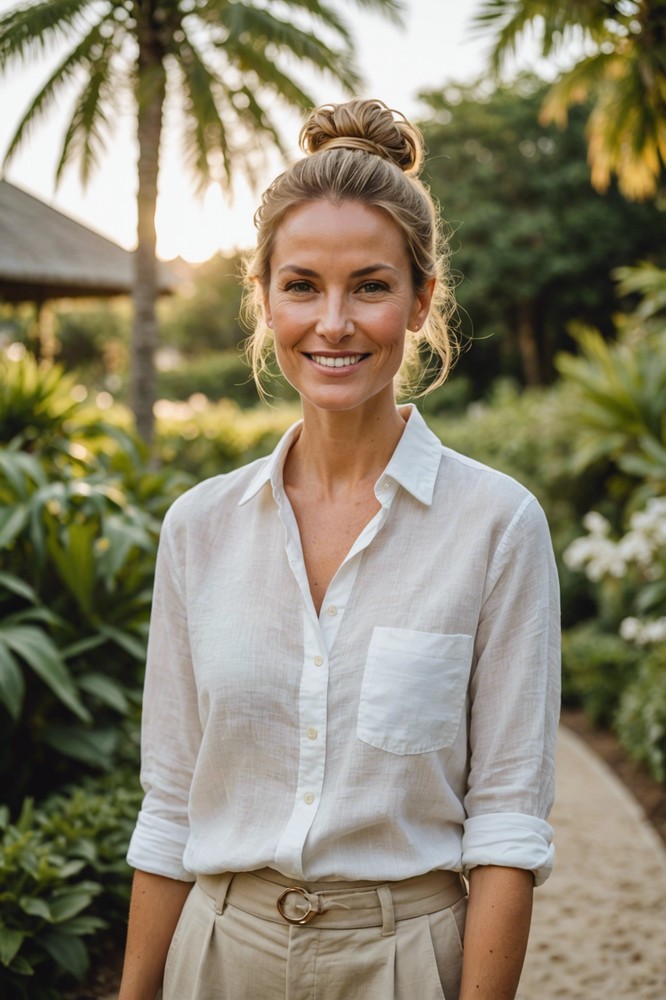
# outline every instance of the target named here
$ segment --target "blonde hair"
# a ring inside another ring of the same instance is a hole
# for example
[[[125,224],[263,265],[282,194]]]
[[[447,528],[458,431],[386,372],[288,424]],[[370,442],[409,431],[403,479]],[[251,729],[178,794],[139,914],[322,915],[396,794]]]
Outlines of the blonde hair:
[[[247,346],[247,355],[260,393],[264,395],[261,377],[269,372],[268,362],[272,348],[272,335],[264,320],[263,292],[270,284],[270,264],[276,234],[288,211],[298,206],[315,200],[355,201],[384,210],[403,233],[411,265],[414,287],[419,292],[434,278],[435,287],[429,316],[419,332],[408,334],[402,366],[396,380],[396,394],[424,395],[444,383],[453,362],[457,345],[449,326],[455,303],[448,268],[449,253],[438,211],[428,190],[418,176],[423,162],[424,142],[419,129],[379,100],[356,99],[346,103],[325,105],[311,111],[299,135],[299,146],[306,155],[280,174],[265,191],[254,219],[257,232],[257,248],[244,259],[245,314],[254,329]],[[423,387],[428,375],[435,376]]]

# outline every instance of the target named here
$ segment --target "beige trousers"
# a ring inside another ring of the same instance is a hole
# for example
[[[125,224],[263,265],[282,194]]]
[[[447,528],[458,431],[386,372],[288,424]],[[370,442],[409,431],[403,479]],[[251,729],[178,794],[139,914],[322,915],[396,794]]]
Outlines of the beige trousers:
[[[467,901],[463,881],[452,872],[438,872],[397,883],[306,883],[289,892],[289,881],[266,868],[260,872],[201,877],[187,899],[169,951],[165,970],[163,1000],[458,1000],[462,960],[462,941]]]

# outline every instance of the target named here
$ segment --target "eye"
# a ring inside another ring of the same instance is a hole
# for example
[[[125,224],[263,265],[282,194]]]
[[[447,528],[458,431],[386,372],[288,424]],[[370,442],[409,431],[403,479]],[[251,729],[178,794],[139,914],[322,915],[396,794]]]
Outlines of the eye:
[[[367,280],[362,283],[359,290],[364,293],[372,295],[387,291],[388,287],[386,283],[376,280]]]
[[[304,279],[298,279],[285,284],[284,290],[290,292],[294,292],[298,294],[308,293],[314,290],[313,285],[308,281]]]

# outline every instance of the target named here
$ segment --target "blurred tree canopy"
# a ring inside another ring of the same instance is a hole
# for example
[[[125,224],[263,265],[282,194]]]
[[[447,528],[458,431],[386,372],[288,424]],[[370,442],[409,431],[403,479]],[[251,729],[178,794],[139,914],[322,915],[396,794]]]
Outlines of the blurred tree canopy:
[[[247,334],[240,324],[242,289],[240,276],[241,254],[226,255],[221,253],[193,269],[191,286],[188,293],[161,304],[161,326],[163,343],[176,348],[189,356],[237,347]]]
[[[508,56],[514,55],[518,40],[528,33],[546,59],[570,48],[572,42],[580,54],[572,68],[560,72],[546,94],[542,109],[542,121],[566,124],[570,107],[589,101],[587,127],[588,150],[593,184],[598,191],[607,191],[612,176],[616,174],[621,192],[628,198],[642,200],[657,196],[662,186],[666,161],[666,1],[658,0],[485,0],[475,20],[477,27],[494,31],[491,65],[496,74]]]
[[[607,336],[613,335],[613,314],[620,305],[611,276],[612,269],[644,260],[663,265],[666,261],[666,232],[661,215],[651,206],[626,201],[614,186],[603,196],[590,186],[586,157],[585,123],[587,108],[573,108],[567,130],[539,123],[539,111],[549,85],[534,77],[526,76],[490,92],[487,81],[464,87],[450,86],[420,95],[429,109],[423,127],[429,152],[426,178],[452,230],[453,272],[463,276],[456,293],[461,307],[463,333],[477,340],[471,353],[462,355],[459,368],[473,379],[476,391],[484,391],[497,375],[510,375],[530,385],[550,381],[554,376],[553,358],[558,350],[575,347],[565,330],[571,321],[581,321],[599,328]]]

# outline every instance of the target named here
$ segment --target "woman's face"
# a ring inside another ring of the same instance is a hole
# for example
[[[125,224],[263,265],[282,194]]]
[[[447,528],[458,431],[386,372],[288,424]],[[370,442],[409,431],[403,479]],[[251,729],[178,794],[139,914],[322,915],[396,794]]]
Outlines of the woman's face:
[[[284,376],[308,403],[327,410],[348,410],[372,401],[393,401],[393,380],[401,365],[406,330],[420,328],[427,316],[432,294],[432,285],[420,293],[414,289],[410,263],[401,231],[383,210],[350,200],[338,204],[321,199],[290,210],[278,228],[270,263],[270,282],[263,295],[267,325],[273,330],[277,360]]]

